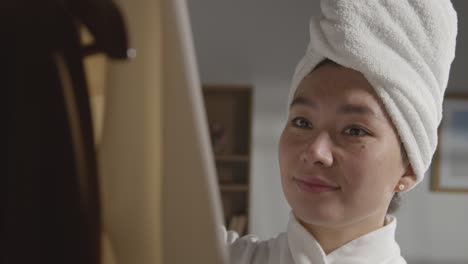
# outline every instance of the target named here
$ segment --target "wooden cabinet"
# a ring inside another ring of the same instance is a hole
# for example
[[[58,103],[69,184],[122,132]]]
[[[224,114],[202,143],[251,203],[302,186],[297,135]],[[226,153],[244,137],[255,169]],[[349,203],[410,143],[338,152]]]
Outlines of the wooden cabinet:
[[[247,86],[205,85],[203,89],[206,110],[213,151],[215,158],[218,180],[220,188],[226,227],[230,230],[237,231],[241,235],[247,233],[248,229],[249,199],[250,186],[251,136],[252,88]]]

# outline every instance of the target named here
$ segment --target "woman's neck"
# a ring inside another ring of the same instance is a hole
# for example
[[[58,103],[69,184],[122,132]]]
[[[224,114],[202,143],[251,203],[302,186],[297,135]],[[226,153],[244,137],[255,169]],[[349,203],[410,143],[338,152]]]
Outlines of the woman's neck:
[[[321,246],[324,251],[326,255],[355,239],[374,231],[384,226],[385,216],[387,214],[375,214],[377,215],[372,215],[362,220],[341,226],[337,227],[329,226],[322,226],[305,223],[299,219],[299,221],[304,228],[310,233],[311,233]]]

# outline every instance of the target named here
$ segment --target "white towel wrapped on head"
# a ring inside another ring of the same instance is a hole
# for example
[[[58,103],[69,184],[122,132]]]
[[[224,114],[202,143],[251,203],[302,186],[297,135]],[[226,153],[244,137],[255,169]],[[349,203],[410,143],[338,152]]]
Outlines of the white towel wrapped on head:
[[[313,17],[310,23],[310,41],[305,55],[296,68],[289,96],[290,103],[299,83],[323,60],[327,58],[341,65],[361,72],[373,87],[383,103],[399,134],[419,183],[429,166],[437,145],[437,130],[442,117],[442,103],[449,76],[450,67],[455,55],[455,49],[457,30],[457,15],[450,0],[321,0],[321,16]]]

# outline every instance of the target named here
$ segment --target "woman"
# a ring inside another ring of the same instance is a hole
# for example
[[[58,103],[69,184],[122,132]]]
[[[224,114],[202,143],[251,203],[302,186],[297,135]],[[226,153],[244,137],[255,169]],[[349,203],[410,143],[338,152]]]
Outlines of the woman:
[[[279,158],[283,191],[292,209],[287,231],[270,240],[260,241],[253,236],[239,237],[231,231],[225,235],[230,246],[232,263],[336,263],[406,263],[394,238],[397,221],[390,213],[397,207],[398,193],[410,190],[423,179],[437,145],[437,128],[441,120],[442,101],[455,51],[457,28],[457,17],[450,0],[401,0],[397,1],[341,0],[321,0],[321,16],[312,18],[310,25],[311,40],[304,57],[298,64],[293,78],[289,101],[289,116],[279,142]]]

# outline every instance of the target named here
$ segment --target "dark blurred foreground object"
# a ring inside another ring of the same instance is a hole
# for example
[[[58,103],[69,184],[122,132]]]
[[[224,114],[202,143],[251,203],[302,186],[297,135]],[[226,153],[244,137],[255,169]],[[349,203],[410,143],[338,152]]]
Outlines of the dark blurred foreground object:
[[[127,58],[127,37],[122,17],[117,7],[109,0],[3,0],[0,4],[1,89],[7,93],[6,125],[7,129],[7,173],[2,173],[0,185],[2,196],[2,228],[0,250],[0,263],[96,264],[100,262],[100,213],[98,180],[89,100],[83,65],[83,56],[99,52],[103,52],[112,58]],[[81,47],[79,25],[85,25],[94,37],[95,43],[89,47]]]

